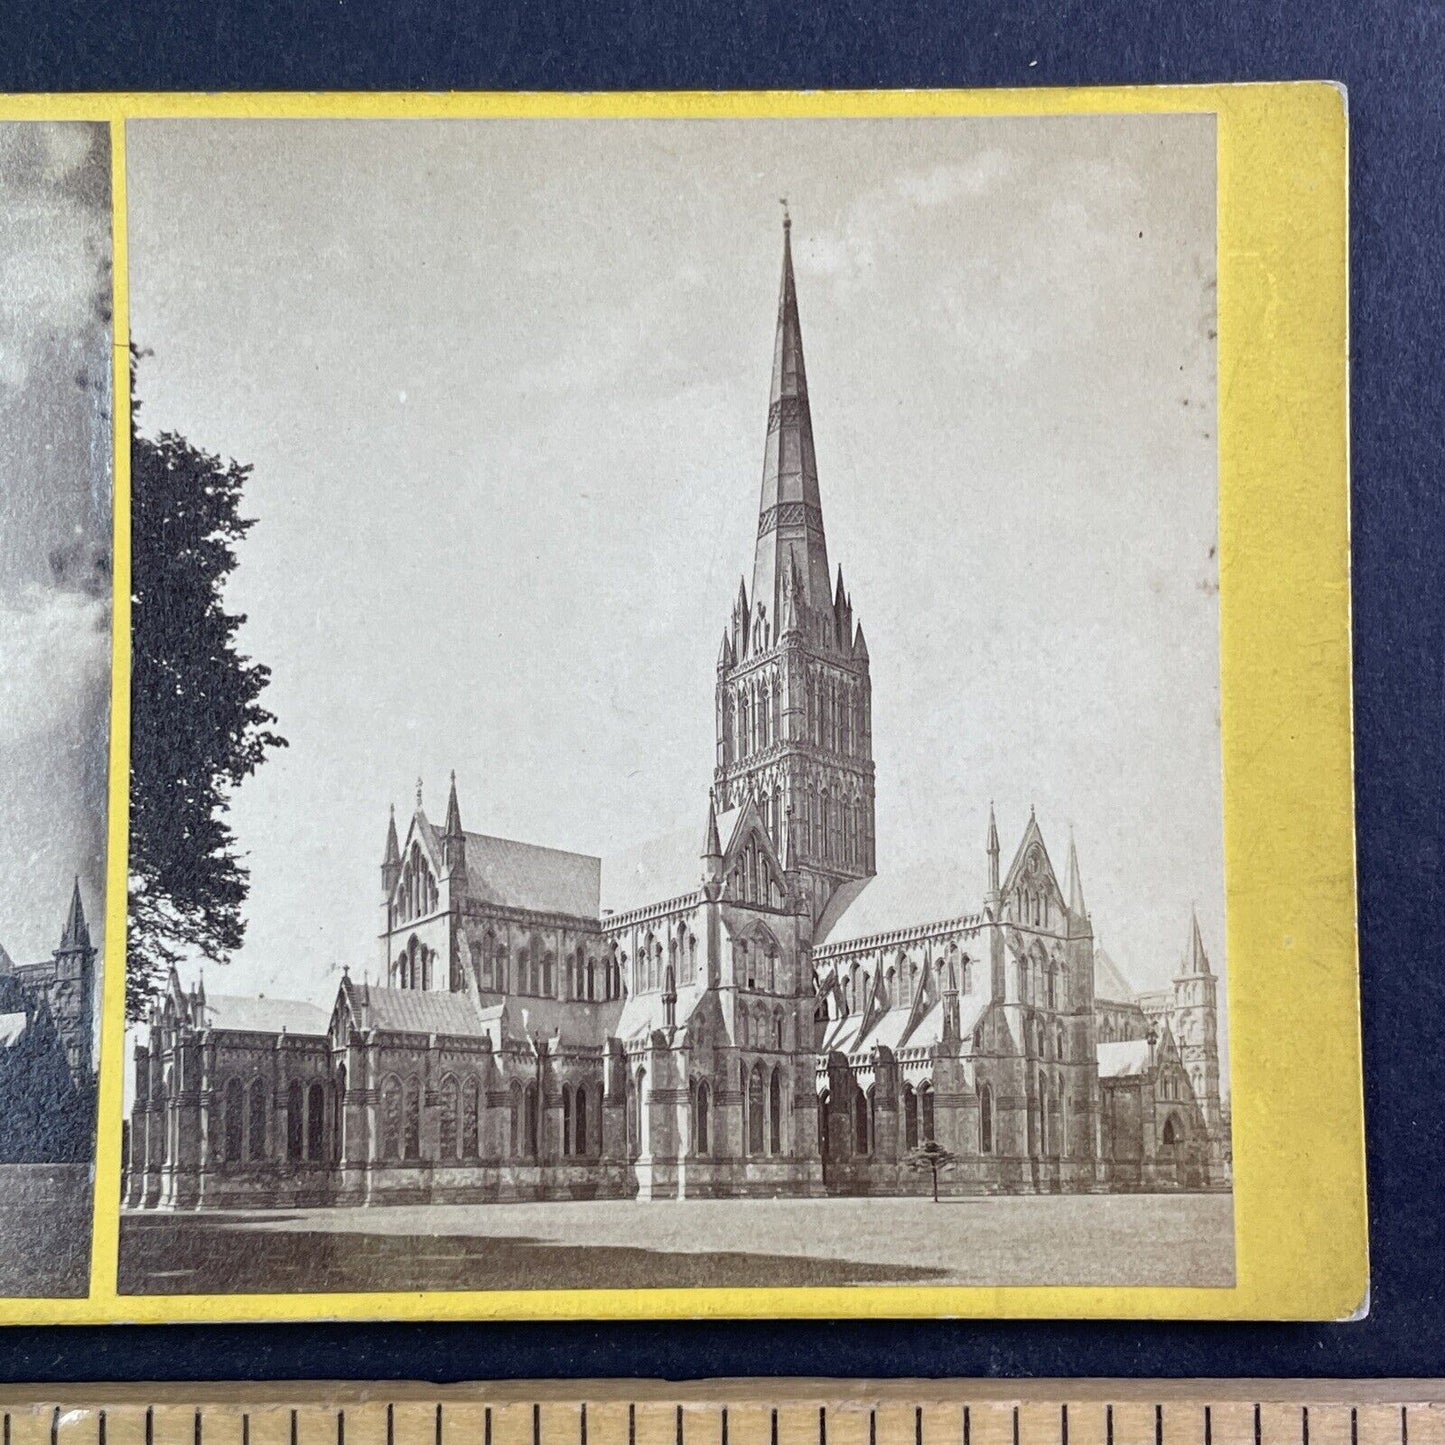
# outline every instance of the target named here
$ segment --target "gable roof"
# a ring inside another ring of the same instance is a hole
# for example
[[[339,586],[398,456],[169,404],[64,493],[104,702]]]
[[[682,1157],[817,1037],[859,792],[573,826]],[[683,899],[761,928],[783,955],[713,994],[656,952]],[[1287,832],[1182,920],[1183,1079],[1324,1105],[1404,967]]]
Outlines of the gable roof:
[[[284,999],[207,994],[197,1026],[202,1028],[255,1033],[278,1033],[283,1030],[292,1035],[324,1037],[329,1029],[329,1011],[307,1002]]]
[[[964,869],[953,863],[925,863],[842,884],[829,899],[815,934],[815,948],[844,944],[877,934],[961,918],[981,917],[979,903]]]
[[[599,910],[601,860],[594,856],[471,832],[464,833],[469,897],[474,901],[542,913],[560,914],[596,920]]]
[[[1096,1000],[1119,1003],[1133,1003],[1136,998],[1135,992],[1102,945],[1096,944],[1094,951],[1094,992]]]
[[[481,1011],[470,995],[410,989],[396,989],[367,984],[352,990],[359,1016],[359,1027],[386,1031],[422,1034],[439,1034],[463,1037],[477,1036],[483,1033]]]

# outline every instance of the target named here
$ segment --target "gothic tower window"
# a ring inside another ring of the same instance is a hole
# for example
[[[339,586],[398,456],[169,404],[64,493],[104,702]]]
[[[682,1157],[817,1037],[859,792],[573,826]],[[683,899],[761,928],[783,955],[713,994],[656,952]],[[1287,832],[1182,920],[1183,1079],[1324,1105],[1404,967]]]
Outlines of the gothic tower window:
[[[467,1080],[463,1094],[462,1127],[462,1150],[465,1157],[471,1159],[479,1156],[479,1141],[480,1087],[477,1079],[473,1077]]]
[[[561,1090],[562,1118],[562,1153],[564,1157],[570,1157],[573,1151],[573,1096],[571,1086],[565,1083]]]
[[[935,1115],[934,1096],[930,1085],[924,1084],[919,1089],[920,1123],[923,1141],[930,1142],[935,1139]]]
[[[268,1109],[266,1085],[258,1078],[253,1080],[248,1089],[248,1156],[251,1161],[265,1160],[267,1152],[267,1121]]]
[[[915,1149],[919,1143],[918,1128],[918,1111],[916,1095],[911,1085],[905,1084],[903,1090],[905,1148],[909,1150]]]
[[[980,1153],[987,1155],[994,1153],[993,1097],[991,1087],[984,1083],[979,1090],[979,1107]]]
[[[855,1153],[866,1156],[870,1151],[870,1121],[871,1109],[869,1097],[855,1084],[854,1089],[854,1139]]]
[[[441,1159],[448,1160],[455,1158],[458,1152],[459,1085],[455,1076],[447,1075],[443,1080],[439,1096],[439,1154]]]
[[[535,1083],[529,1083],[524,1091],[525,1137],[525,1151],[528,1158],[536,1160],[540,1154],[540,1125],[538,1091]]]
[[[296,1162],[303,1158],[304,1123],[303,1086],[299,1080],[294,1079],[288,1084],[287,1099],[286,1152],[288,1161]]]
[[[769,1152],[775,1156],[783,1152],[782,1136],[782,1082],[781,1069],[775,1066],[771,1075],[769,1098]]]
[[[710,1152],[709,1135],[710,1092],[705,1080],[698,1084],[696,1092],[696,1119],[694,1131],[695,1152],[700,1155],[706,1155]]]
[[[406,1159],[414,1160],[420,1157],[421,1085],[414,1075],[407,1084],[404,1129],[404,1154]]]
[[[403,1105],[402,1100],[402,1087],[399,1079],[393,1075],[383,1081],[380,1097],[382,1158],[386,1160],[395,1160],[401,1158],[402,1124]]]
[[[748,1081],[748,1154],[759,1157],[765,1153],[765,1093],[767,1087],[762,1064],[754,1065]]]

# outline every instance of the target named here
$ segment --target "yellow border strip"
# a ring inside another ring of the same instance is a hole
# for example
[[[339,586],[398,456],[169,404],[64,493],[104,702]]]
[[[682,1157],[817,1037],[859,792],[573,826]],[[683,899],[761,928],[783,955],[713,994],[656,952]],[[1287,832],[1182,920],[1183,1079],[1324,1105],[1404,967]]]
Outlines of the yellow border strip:
[[[117,1273],[118,1232],[125,1062],[125,955],[127,907],[130,746],[131,614],[131,433],[125,123],[119,115],[111,121],[113,289],[112,405],[114,424],[113,492],[114,500],[114,574],[110,780],[104,970],[97,1122],[98,1126],[90,1282],[92,1299],[113,1295]]]
[[[1355,915],[1350,673],[1346,322],[1346,114],[1342,91],[1320,84],[1022,91],[547,95],[127,95],[0,98],[0,119],[102,119],[112,121],[116,254],[116,588],[109,878],[94,1254],[88,1300],[0,1300],[0,1321],[778,1317],[920,1317],[1343,1318],[1363,1307],[1368,1285]],[[125,910],[129,645],[129,472],[124,120],[158,118],[693,118],[698,119],[1203,113],[1217,115],[1219,171],[1220,570],[1228,981],[1234,1116],[1237,1282],[1233,1289],[913,1286],[800,1289],[620,1290],[127,1297],[115,1293],[124,1038],[122,956]]]

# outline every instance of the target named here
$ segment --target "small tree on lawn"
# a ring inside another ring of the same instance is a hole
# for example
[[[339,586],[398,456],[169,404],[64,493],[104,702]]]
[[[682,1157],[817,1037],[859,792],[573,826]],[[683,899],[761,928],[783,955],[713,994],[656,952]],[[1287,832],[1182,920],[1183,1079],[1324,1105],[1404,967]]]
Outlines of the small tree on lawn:
[[[953,1166],[959,1157],[932,1138],[922,1142],[910,1152],[905,1161],[908,1167],[916,1171],[927,1171],[931,1174],[932,1196],[934,1203],[939,1201],[938,1186],[939,1173]]]

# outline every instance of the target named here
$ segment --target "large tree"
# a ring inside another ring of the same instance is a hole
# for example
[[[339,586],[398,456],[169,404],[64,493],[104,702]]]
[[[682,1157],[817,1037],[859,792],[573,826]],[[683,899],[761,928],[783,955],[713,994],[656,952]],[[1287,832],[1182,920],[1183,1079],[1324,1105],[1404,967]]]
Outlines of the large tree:
[[[271,729],[277,718],[260,703],[270,670],[240,653],[236,638],[246,616],[225,610],[224,584],[237,563],[236,547],[255,522],[240,515],[241,497],[251,467],[204,452],[173,431],[147,437],[138,427],[133,375],[140,353],[132,353],[132,594],[131,757],[126,1016],[138,1019],[164,986],[171,964],[192,956],[224,963],[243,942],[249,875],[226,817],[232,791],[285,739]]]

